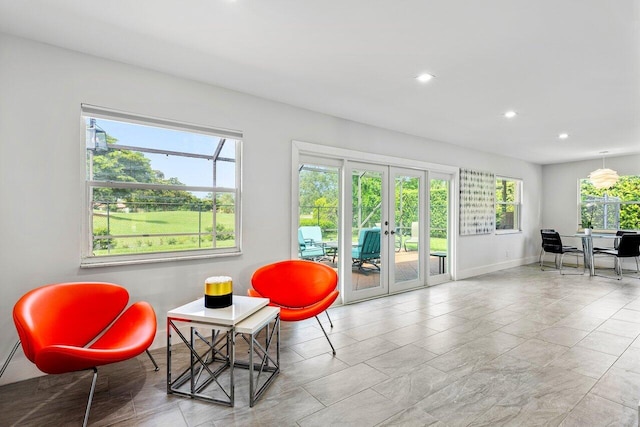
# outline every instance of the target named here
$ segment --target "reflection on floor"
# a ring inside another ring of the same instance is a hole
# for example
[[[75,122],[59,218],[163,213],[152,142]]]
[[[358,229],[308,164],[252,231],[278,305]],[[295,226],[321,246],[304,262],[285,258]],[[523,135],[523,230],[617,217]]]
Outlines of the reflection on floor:
[[[162,368],[155,373],[146,355],[130,361],[102,368],[90,418],[90,425],[131,426],[316,426],[343,425],[368,426],[415,425],[461,426],[503,425],[624,426],[637,425],[637,409],[640,391],[640,281],[636,278],[612,279],[584,276],[561,276],[557,270],[542,271],[534,264],[360,303],[329,309],[335,327],[329,332],[338,353],[334,358],[315,320],[282,324],[282,372],[256,406],[249,408],[246,381],[239,375],[234,409],[166,394],[165,348],[152,351]],[[85,372],[38,378],[0,387],[1,425],[39,426],[46,425],[80,425],[92,374]]]

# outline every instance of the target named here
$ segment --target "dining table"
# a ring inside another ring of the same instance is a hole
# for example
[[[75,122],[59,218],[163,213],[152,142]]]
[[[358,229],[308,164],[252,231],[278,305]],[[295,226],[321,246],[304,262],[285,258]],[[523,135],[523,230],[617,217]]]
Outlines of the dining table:
[[[561,237],[572,238],[580,238],[582,243],[584,262],[585,268],[588,268],[590,276],[595,276],[595,267],[594,246],[593,241],[596,239],[603,239],[607,241],[614,242],[610,245],[613,249],[617,240],[618,242],[621,237],[614,234],[598,233],[575,233],[573,234],[562,234]]]

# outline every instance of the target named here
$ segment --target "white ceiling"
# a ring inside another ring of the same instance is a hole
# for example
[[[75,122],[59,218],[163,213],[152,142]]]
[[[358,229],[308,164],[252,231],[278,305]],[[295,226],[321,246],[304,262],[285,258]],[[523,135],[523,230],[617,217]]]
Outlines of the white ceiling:
[[[248,93],[335,116],[463,146],[546,164],[602,157],[599,153],[606,150],[613,156],[640,152],[640,0],[187,0],[0,0],[0,31]],[[437,77],[424,85],[413,78],[424,71]],[[512,108],[519,115],[510,121],[501,115]],[[560,132],[570,133],[568,140],[557,139]]]

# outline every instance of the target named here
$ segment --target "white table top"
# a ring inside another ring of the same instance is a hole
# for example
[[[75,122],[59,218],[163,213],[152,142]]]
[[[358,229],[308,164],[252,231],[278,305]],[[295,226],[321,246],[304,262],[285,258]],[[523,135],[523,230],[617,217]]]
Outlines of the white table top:
[[[268,306],[261,309],[257,312],[236,325],[236,332],[248,334],[252,334],[260,330],[268,323],[275,319],[280,311],[279,307]]]
[[[268,305],[270,299],[243,296],[237,295],[233,295],[233,304],[229,307],[214,309],[204,307],[204,297],[167,312],[167,317],[173,319],[185,320],[229,326],[235,325],[255,313],[255,312]]]
[[[604,239],[618,239],[621,237],[614,234],[592,234],[576,233],[574,234],[561,234],[562,237],[571,237],[588,238],[595,239],[593,238]]]

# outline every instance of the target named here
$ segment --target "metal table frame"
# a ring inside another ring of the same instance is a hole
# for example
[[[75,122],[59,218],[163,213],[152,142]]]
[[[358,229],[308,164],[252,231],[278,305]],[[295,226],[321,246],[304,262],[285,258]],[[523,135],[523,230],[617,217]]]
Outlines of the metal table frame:
[[[595,276],[595,261],[593,247],[593,239],[602,239],[615,240],[621,237],[611,234],[591,234],[578,233],[574,234],[564,234],[560,237],[572,237],[581,238],[583,249],[583,255],[584,263],[585,267],[589,269],[590,276]]]
[[[279,307],[267,307],[268,299],[234,296],[234,306],[223,309],[205,309],[203,298],[167,312],[167,394],[174,394],[230,406],[235,405],[235,390],[234,367],[249,369],[250,383],[250,407],[254,404],[280,372],[280,328]],[[172,370],[172,334],[177,335],[189,351],[189,362],[187,367],[174,377]],[[236,360],[235,350],[237,336],[249,344],[249,353],[247,362]],[[191,333],[185,335],[179,326],[185,322],[188,326]],[[264,329],[264,343],[258,342],[258,337]],[[202,329],[211,330],[211,336],[203,335]],[[228,382],[220,377],[228,371]]]

